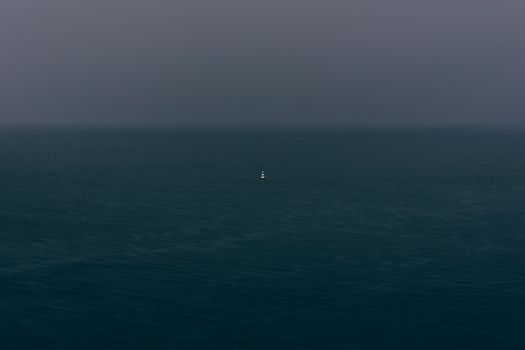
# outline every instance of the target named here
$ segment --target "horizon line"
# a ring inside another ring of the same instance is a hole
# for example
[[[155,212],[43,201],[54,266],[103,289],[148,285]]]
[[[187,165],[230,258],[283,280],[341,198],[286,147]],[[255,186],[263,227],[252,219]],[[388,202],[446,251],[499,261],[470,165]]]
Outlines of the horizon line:
[[[218,123],[204,122],[182,122],[178,123],[170,122],[161,122],[149,123],[141,122],[111,123],[98,122],[92,123],[42,122],[28,122],[18,123],[10,122],[4,123],[0,122],[0,128],[60,128],[83,129],[164,129],[172,130],[183,129],[329,129],[357,130],[370,129],[378,130],[385,129],[441,129],[488,128],[505,129],[510,128],[525,129],[525,123],[513,122],[443,122],[434,122],[430,123],[426,122],[417,123],[413,122],[393,123],[342,123],[332,122],[328,123],[314,122],[272,122],[268,123],[252,122],[222,122]]]

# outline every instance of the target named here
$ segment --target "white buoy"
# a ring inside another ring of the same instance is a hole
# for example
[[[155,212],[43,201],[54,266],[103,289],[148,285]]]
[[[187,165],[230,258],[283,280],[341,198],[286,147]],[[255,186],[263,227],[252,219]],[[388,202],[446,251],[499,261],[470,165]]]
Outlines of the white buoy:
[[[261,172],[260,179],[266,179],[266,176],[264,170]]]

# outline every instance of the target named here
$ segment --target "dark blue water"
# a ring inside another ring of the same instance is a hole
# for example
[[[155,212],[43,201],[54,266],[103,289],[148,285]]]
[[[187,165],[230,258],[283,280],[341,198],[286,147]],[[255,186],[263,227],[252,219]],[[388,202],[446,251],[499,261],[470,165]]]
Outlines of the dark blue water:
[[[366,130],[357,131],[269,130],[146,130],[12,129],[0,130],[0,349],[524,349],[525,341],[525,132],[505,130]],[[271,179],[265,181],[257,179],[263,168]]]

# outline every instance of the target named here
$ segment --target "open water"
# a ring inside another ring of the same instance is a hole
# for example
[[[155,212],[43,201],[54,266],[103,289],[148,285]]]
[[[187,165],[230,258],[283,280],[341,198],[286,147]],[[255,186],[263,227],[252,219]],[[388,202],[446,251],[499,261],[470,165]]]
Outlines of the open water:
[[[2,128],[0,132],[0,349],[371,349],[525,349],[525,131],[473,129],[340,130],[158,130],[55,128]],[[261,182],[258,177],[263,168],[270,179]]]

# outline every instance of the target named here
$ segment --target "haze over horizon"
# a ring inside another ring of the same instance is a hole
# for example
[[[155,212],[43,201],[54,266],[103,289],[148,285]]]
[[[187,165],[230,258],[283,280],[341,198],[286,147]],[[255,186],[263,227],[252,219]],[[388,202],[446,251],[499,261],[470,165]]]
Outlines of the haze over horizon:
[[[120,125],[167,124],[173,125],[272,124],[417,125],[452,124],[524,125],[525,59],[525,2],[517,0],[395,1],[379,0],[335,1],[292,0],[244,1],[182,0],[178,1],[96,0],[82,2],[61,0],[4,0],[0,5],[0,124],[99,124]]]

